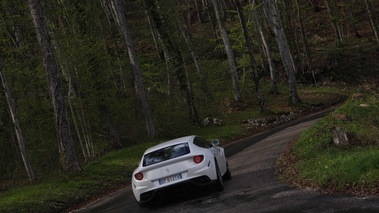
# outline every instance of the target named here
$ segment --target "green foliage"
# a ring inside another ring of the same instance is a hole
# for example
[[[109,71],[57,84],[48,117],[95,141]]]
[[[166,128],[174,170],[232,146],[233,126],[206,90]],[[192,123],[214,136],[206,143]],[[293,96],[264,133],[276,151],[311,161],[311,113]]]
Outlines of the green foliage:
[[[129,148],[110,153],[87,165],[82,173],[71,173],[67,174],[59,173],[51,177],[47,178],[42,182],[13,189],[0,194],[0,212],[61,212],[88,199],[93,196],[97,196],[107,191],[107,189],[121,186],[127,184],[130,180],[132,172],[137,165],[144,151],[156,143],[143,143]]]
[[[229,140],[233,138],[238,138],[240,137],[248,134],[248,130],[236,125],[237,126],[233,126],[213,127],[209,127],[200,129],[196,131],[197,134],[204,137],[206,139],[210,141],[210,140],[215,139],[225,140]]]
[[[328,189],[341,191],[349,189],[353,186],[363,186],[377,184],[378,180],[377,175],[379,171],[379,161],[378,136],[379,138],[378,124],[379,102],[376,95],[364,93],[365,100],[349,100],[341,107],[333,113],[322,119],[313,126],[304,132],[292,148],[292,154],[299,160],[297,167],[299,174],[299,178],[303,179],[309,182],[313,185],[315,184],[323,188]],[[333,144],[332,127],[337,126],[346,131],[349,141],[350,146],[340,148]],[[337,119],[339,115],[344,115],[342,119]]]
[[[332,135],[330,130],[333,126],[326,120],[328,119],[324,118],[311,128],[307,129],[300,137],[298,141],[294,146],[294,153],[303,159],[309,159],[317,157],[321,153],[327,148],[332,141],[331,140]]]
[[[372,44],[360,42],[360,43],[353,42],[349,43],[344,43],[337,45],[333,45],[332,48],[328,47],[323,50],[327,52],[320,55],[316,52],[316,57],[321,62],[315,66],[320,68],[323,75],[333,81],[344,82],[354,85],[358,85],[366,80],[369,76],[375,76],[377,72],[376,67],[376,59],[378,56],[378,51],[372,51]]]
[[[373,184],[377,182],[377,177],[374,177],[373,174],[378,174],[379,170],[378,164],[379,162],[379,150],[377,149],[358,148],[347,151],[343,151],[335,149],[328,149],[316,158],[301,162],[298,167],[301,172],[300,176],[322,187],[337,189],[338,191],[346,189],[353,185],[366,184],[366,183]]]

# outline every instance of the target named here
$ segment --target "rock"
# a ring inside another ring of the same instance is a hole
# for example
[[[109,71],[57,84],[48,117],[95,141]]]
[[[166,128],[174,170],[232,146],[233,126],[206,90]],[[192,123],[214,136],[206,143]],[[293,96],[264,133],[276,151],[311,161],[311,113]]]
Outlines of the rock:
[[[219,119],[215,118],[208,117],[204,119],[203,118],[202,124],[205,126],[221,126],[223,125],[223,121]]]
[[[338,113],[331,116],[336,120],[343,121],[348,121],[348,118],[346,114]]]
[[[332,129],[333,138],[333,142],[336,146],[341,147],[345,147],[349,145],[349,140],[346,134],[342,129],[337,126],[334,126]]]
[[[353,93],[351,98],[353,102],[360,101],[364,101],[366,99],[364,95],[361,93]]]
[[[252,127],[251,126],[260,127],[267,127],[265,126],[273,127],[286,122],[290,121],[296,117],[297,115],[298,114],[294,112],[290,112],[287,116],[287,114],[282,114],[281,116],[273,117],[260,118],[254,119],[250,119],[242,121],[244,123],[250,126],[246,128],[250,129]]]

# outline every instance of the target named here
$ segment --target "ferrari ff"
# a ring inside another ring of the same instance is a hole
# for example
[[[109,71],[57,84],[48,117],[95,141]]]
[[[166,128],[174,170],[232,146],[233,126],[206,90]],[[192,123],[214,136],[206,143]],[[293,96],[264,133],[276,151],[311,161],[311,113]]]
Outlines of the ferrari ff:
[[[144,153],[137,169],[133,172],[132,179],[132,189],[135,197],[139,205],[142,206],[153,204],[156,199],[164,197],[167,195],[176,196],[176,194],[186,193],[188,189],[212,185],[221,191],[224,188],[223,181],[231,179],[231,174],[223,148],[219,146],[219,139],[212,140],[211,143],[200,137],[192,135],[193,136],[182,137],[162,143],[147,149]]]

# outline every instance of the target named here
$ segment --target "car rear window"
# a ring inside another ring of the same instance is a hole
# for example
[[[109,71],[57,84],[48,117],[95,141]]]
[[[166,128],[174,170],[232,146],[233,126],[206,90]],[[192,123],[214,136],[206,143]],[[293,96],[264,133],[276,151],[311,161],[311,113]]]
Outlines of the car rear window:
[[[171,159],[188,154],[190,151],[188,143],[181,143],[179,144],[178,144],[166,147],[144,155],[143,164],[144,167],[168,160]]]

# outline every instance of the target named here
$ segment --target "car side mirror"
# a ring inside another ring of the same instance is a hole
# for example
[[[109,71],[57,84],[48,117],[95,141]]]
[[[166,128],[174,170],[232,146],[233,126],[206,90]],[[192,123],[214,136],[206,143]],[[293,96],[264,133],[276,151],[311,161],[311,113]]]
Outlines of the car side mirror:
[[[220,143],[218,139],[213,139],[211,142],[212,146],[218,146]]]

